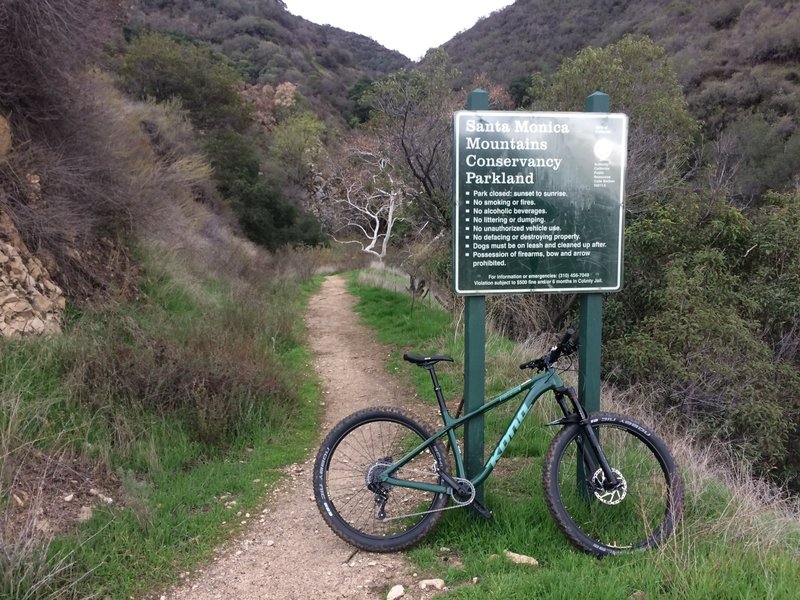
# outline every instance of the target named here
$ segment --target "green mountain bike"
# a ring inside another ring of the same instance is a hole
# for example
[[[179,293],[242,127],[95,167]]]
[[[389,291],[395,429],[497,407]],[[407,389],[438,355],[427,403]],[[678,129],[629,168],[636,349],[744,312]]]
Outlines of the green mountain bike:
[[[452,415],[446,405],[435,370],[436,363],[454,360],[446,355],[421,356],[407,353],[403,359],[429,371],[443,422],[441,429],[433,433],[397,408],[372,408],[359,411],[340,421],[325,438],[316,458],[313,475],[314,495],[323,518],[339,537],[366,551],[388,552],[400,550],[418,542],[431,531],[447,508],[470,507],[487,518],[492,514],[476,500],[476,487],[486,480],[536,401],[550,390],[564,415],[547,425],[562,427],[554,437],[544,459],[542,475],[546,504],[559,529],[578,549],[600,556],[653,547],[669,536],[682,516],[683,488],[680,473],[666,444],[644,425],[621,414],[599,412],[587,414],[573,388],[564,386],[554,364],[577,350],[572,327],[546,355],[519,366],[523,369],[536,369],[536,375],[463,416]],[[480,473],[468,479],[455,430],[470,420],[524,393],[521,403]],[[450,463],[443,441],[453,456]]]

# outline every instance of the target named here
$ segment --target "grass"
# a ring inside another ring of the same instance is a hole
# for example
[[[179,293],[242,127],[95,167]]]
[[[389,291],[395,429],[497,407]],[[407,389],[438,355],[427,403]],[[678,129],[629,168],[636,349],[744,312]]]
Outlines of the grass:
[[[151,255],[142,257],[145,273],[137,304],[118,305],[76,315],[67,332],[59,338],[18,341],[0,340],[0,450],[3,460],[0,498],[7,504],[15,463],[31,451],[54,453],[65,451],[86,456],[114,471],[122,484],[116,503],[94,509],[92,518],[74,533],[43,542],[35,536],[37,517],[32,515],[26,531],[12,539],[0,520],[3,551],[0,557],[0,596],[11,600],[53,598],[130,598],[175,582],[178,574],[209,558],[216,545],[237,530],[282,476],[281,467],[306,457],[316,436],[320,402],[318,383],[311,374],[302,318],[308,298],[320,286],[318,278],[304,282],[265,274],[262,283],[241,289],[224,278],[207,274],[190,282],[177,279]]]
[[[794,598],[800,582],[796,559],[800,556],[800,511],[794,500],[743,473],[721,466],[722,459],[707,448],[695,448],[690,437],[663,429],[659,432],[673,449],[684,472],[687,492],[685,517],[676,535],[654,550],[599,560],[575,550],[557,528],[546,509],[541,486],[541,461],[554,431],[541,426],[552,411],[551,400],[543,398],[515,438],[485,488],[486,504],[495,512],[492,522],[474,518],[468,511],[448,511],[434,532],[408,555],[424,573],[444,578],[451,591],[444,597],[465,599],[546,597],[565,598],[589,595],[593,598]],[[367,286],[352,279],[351,288],[359,299],[357,310],[379,339],[395,348],[387,359],[387,369],[410,381],[420,396],[433,401],[427,374],[402,362],[402,351],[443,352],[463,358],[463,333],[452,316],[436,308],[415,306],[412,317],[410,295]],[[519,348],[489,334],[487,344],[487,394],[491,396],[521,379],[516,365],[544,350],[544,346]],[[604,389],[603,409],[631,413],[654,426],[653,415],[635,415],[645,403],[632,401],[642,390],[627,393]],[[460,364],[440,369],[446,398],[459,396],[462,383]],[[486,421],[486,448],[493,448],[491,439],[504,429],[509,413],[493,414]],[[507,550],[535,557],[541,565],[537,568],[517,565],[496,556]]]

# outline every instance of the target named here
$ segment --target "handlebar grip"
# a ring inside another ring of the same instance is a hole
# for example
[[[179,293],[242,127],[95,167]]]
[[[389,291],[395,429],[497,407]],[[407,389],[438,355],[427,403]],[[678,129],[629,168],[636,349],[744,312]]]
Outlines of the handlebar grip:
[[[560,343],[559,344],[560,347],[566,346],[570,339],[575,333],[575,329],[571,326],[569,326],[563,336]]]

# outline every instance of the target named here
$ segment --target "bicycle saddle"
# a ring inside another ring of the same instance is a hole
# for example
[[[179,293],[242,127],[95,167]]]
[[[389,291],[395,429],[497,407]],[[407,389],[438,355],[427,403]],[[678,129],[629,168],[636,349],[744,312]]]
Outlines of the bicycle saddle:
[[[451,356],[445,355],[434,355],[426,356],[409,353],[405,353],[403,357],[405,361],[421,366],[426,366],[436,364],[437,362],[444,361],[452,362],[454,360]]]

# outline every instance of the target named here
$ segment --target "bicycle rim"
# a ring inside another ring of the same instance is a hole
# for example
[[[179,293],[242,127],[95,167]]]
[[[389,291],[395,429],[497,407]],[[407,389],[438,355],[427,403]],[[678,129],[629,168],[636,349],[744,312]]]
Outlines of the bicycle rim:
[[[586,551],[600,555],[657,545],[665,535],[670,533],[680,508],[680,481],[672,461],[662,443],[651,439],[639,429],[614,420],[601,421],[593,425],[608,462],[620,482],[614,490],[607,484],[605,476],[591,456],[588,442],[584,442],[584,435],[578,426],[567,430],[555,441],[549,478],[551,496],[548,503],[559,526],[571,541]]]
[[[324,497],[321,507],[335,530],[354,544],[373,550],[396,550],[411,544],[426,534],[439,518],[440,512],[425,512],[440,509],[446,504],[447,496],[421,490],[375,483],[377,475],[389,465],[420,444],[428,434],[411,426],[413,421],[397,418],[385,413],[376,418],[358,423],[342,434],[324,459]],[[438,471],[441,467],[442,455],[439,448],[425,450],[391,475],[396,478],[432,484],[440,484]],[[338,530],[337,524],[343,525],[346,531]]]

